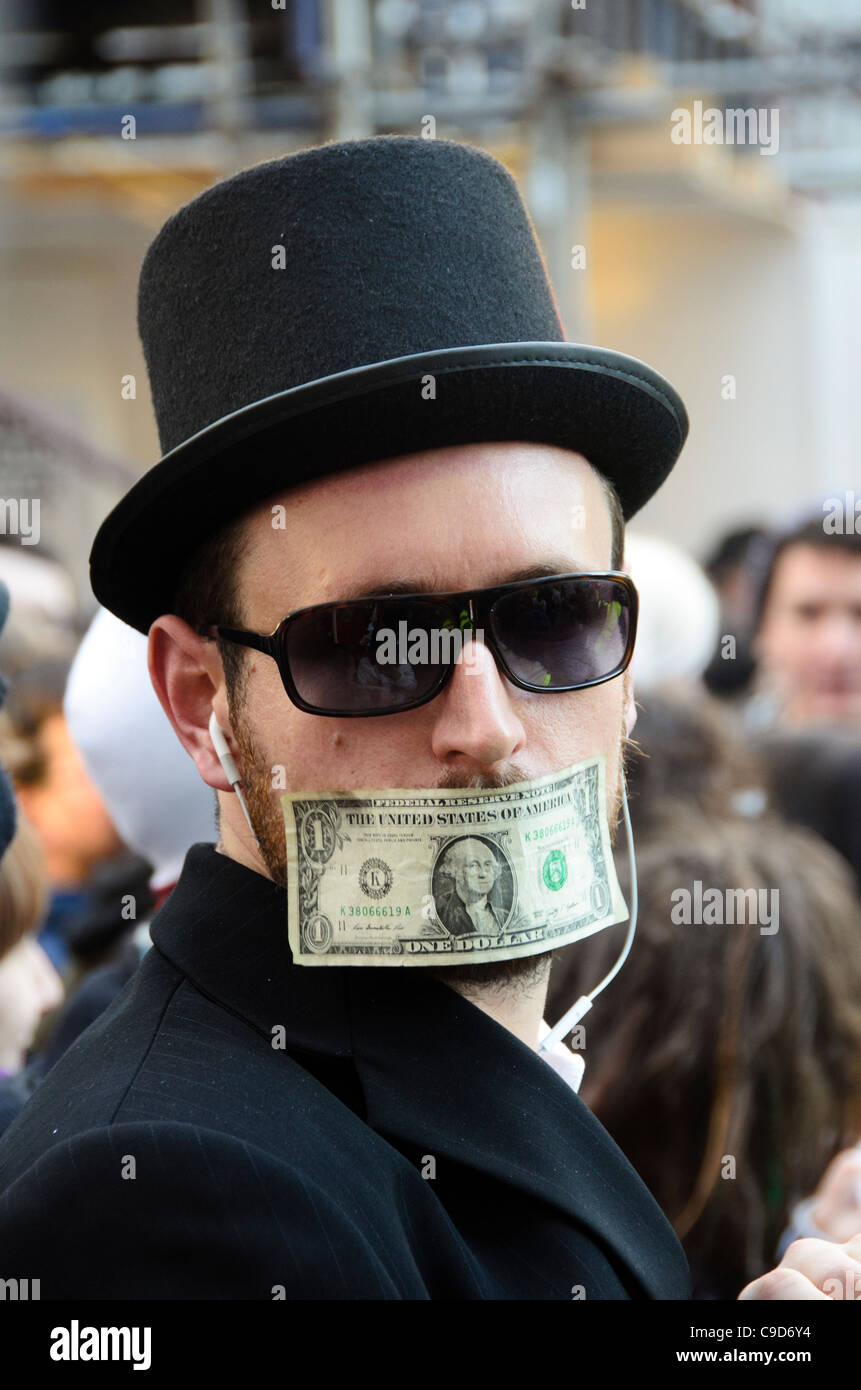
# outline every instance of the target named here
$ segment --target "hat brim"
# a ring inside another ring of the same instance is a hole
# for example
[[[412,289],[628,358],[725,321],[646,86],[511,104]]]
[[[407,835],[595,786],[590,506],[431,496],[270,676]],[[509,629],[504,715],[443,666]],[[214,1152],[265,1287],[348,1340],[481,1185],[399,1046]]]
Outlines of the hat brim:
[[[590,346],[560,342],[523,342],[445,349],[403,357],[335,374],[269,397],[222,418],[171,451],[128,492],[100,526],[90,554],[91,587],[101,604],[144,634],[162,613],[171,612],[177,585],[193,551],[218,530],[256,504],[299,483],[370,462],[459,444],[512,441],[552,444],[580,453],[616,487],[626,521],[646,503],[671,471],[687,436],[688,420],[682,401],[663,376],[635,358]]]

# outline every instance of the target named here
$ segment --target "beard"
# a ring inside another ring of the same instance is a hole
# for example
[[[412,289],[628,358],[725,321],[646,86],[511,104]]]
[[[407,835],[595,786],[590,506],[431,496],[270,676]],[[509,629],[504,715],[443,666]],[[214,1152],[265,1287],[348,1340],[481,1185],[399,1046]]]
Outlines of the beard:
[[[227,693],[232,728],[240,757],[243,793],[262,856],[271,879],[286,892],[288,884],[284,819],[277,793],[272,785],[272,764],[265,759],[244,716],[242,689]],[[432,976],[448,984],[481,990],[497,989],[527,993],[546,983],[554,954],[553,949],[528,956],[476,964],[422,967]],[[451,770],[441,778],[434,789],[484,789],[503,788],[529,779],[525,771],[511,763],[502,774],[470,774]],[[623,792],[622,753],[628,736],[623,718],[621,741],[614,771],[608,768],[607,799],[611,842],[615,840]]]
[[[242,707],[234,705],[233,698],[229,696],[230,719],[239,755],[238,763],[242,778],[242,788],[249,816],[255,831],[260,851],[271,879],[286,892],[288,887],[285,830],[283,815],[272,781],[272,765],[265,760],[245,719]]]

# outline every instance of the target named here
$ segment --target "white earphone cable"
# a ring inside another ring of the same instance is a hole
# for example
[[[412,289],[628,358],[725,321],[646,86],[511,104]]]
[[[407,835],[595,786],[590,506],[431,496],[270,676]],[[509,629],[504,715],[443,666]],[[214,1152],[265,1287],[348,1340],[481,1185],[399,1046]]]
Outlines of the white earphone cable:
[[[209,731],[213,746],[221,764],[223,770],[237,796],[245,817],[256,843],[257,837],[241,788],[241,778],[223,732],[219,725],[213,711],[209,723]]]
[[[623,949],[612,968],[596,987],[587,995],[581,996],[546,1035],[539,1046],[538,1051],[543,1052],[568,1035],[580,1020],[591,1008],[594,1000],[618,973],[627,958],[632,946],[636,929],[638,910],[638,891],[634,843],[625,783],[623,775],[623,811],[630,868],[630,922]]]

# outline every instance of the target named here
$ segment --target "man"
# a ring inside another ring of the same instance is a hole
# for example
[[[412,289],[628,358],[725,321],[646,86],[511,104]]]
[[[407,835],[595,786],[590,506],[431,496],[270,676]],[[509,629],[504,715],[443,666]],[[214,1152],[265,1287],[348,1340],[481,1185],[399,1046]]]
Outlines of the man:
[[[322,147],[245,171],[182,208],[157,237],[142,271],[140,321],[165,456],[102,525],[91,562],[100,601],[150,636],[150,677],[176,733],[219,800],[220,844],[192,847],[175,890],[151,924],[152,946],[131,985],[54,1069],[0,1146],[0,1247],[7,1265],[39,1272],[42,1297],[533,1299],[687,1297],[688,1273],[678,1240],[636,1174],[565,1081],[538,1054],[549,954],[452,968],[298,967],[288,950],[286,832],[274,789],[502,787],[603,754],[611,824],[620,806],[622,731],[633,723],[631,691],[622,678],[634,635],[625,580],[588,578],[620,566],[623,522],[609,479],[631,515],[672,467],[688,428],[681,402],[655,372],[617,354],[566,344],[527,216],[509,175],[482,152],[446,142],[387,137]],[[428,593],[494,609],[503,584],[515,601],[569,627],[552,653],[538,622],[487,624],[468,664],[416,669],[414,683],[357,680],[379,603],[417,621]],[[238,767],[248,820],[209,731],[214,715]],[[564,693],[530,679],[534,656],[548,675],[561,659]]]
[[[848,528],[836,531],[828,527],[828,516],[807,521],[781,536],[775,545],[760,595],[754,651],[757,661],[758,709],[765,700],[771,719],[789,728],[824,723],[861,727],[861,531],[853,530],[851,514]]]
[[[438,869],[449,884],[435,899],[437,914],[449,932],[455,935],[476,934],[497,936],[507,919],[508,911],[494,891],[501,869],[491,848],[474,837],[466,837],[455,842],[448,850]]]

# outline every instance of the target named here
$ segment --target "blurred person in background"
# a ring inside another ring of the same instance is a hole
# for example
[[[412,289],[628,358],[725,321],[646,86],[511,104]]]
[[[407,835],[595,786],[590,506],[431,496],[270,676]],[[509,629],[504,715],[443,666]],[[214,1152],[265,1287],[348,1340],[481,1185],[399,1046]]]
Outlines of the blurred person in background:
[[[801,1238],[822,1238],[838,1243],[850,1240],[861,1231],[861,1143],[857,1143],[835,1155],[829,1164],[815,1192],[795,1206],[790,1215],[790,1224],[781,1239],[778,1251],[781,1255],[794,1240]]]
[[[769,532],[761,526],[747,526],[727,532],[716,544],[704,562],[704,571],[716,589],[720,603],[720,631],[717,644],[703,675],[705,685],[713,695],[721,697],[738,697],[744,693],[752,677],[755,667],[752,645],[758,593],[762,583],[762,567],[767,554]],[[734,646],[730,655],[723,641],[727,635],[734,639]]]
[[[21,675],[40,667],[59,667],[67,671],[83,632],[73,581],[65,565],[51,553],[44,540],[40,539],[38,548],[21,545],[16,536],[0,533],[0,579],[6,586],[11,597],[10,613],[3,634],[3,667],[10,681],[13,698]]]
[[[637,639],[632,665],[638,715],[636,727],[626,746],[627,787],[633,827],[638,832],[648,830],[655,814],[670,809],[683,798],[712,814],[759,814],[765,803],[764,774],[743,731],[716,698],[709,695],[702,678],[719,636],[720,608],[717,593],[699,565],[682,548],[645,534],[626,535],[626,568],[637,586],[640,600]]]
[[[216,842],[216,798],[199,777],[176,737],[148,678],[146,638],[107,610],[99,608],[71,666],[64,698],[64,713],[69,734],[81,756],[89,776],[124,843],[144,857],[151,866],[150,885],[157,910],[178,879],[188,847],[197,841]]]
[[[0,746],[14,780],[17,796],[42,845],[51,893],[47,917],[39,937],[57,969],[65,970],[73,963],[68,934],[72,924],[91,908],[94,876],[100,866],[123,855],[125,848],[71,738],[63,712],[62,698],[67,668],[58,664],[41,664],[16,677],[7,715],[0,728]]]
[[[5,1126],[8,1105],[14,1114],[30,1091],[19,1079],[41,1017],[60,1006],[63,992],[60,978],[34,936],[44,916],[46,890],[43,856],[37,836],[17,807],[10,778],[0,762],[0,1064],[0,1091],[9,1086],[6,1095],[0,1094],[0,1133]],[[0,632],[4,630],[9,610],[9,591],[0,579]],[[0,676],[0,705],[6,697],[8,687],[6,679]]]
[[[101,813],[107,814],[131,852],[95,874],[82,907],[66,922],[64,937],[73,961],[67,973],[67,1001],[48,1035],[42,1034],[25,1070],[12,1081],[0,1081],[0,1133],[66,1049],[108,1006],[131,977],[150,943],[149,921],[176,882],[186,851],[196,841],[213,840],[215,802],[211,791],[201,782],[176,738],[148,679],[146,638],[105,610],[98,610],[78,650],[69,673],[63,705],[64,735],[71,741]]]
[[[782,726],[797,728],[813,724],[845,724],[861,727],[861,533],[825,531],[823,515],[806,521],[775,540],[760,593],[753,650],[756,661],[755,694],[748,707],[748,718],[754,727]]]
[[[124,843],[139,857],[146,870],[138,884],[128,878],[114,883],[111,895],[105,894],[104,913],[84,918],[70,937],[77,959],[100,961],[72,994],[45,1049],[43,1075],[75,1039],[116,997],[150,946],[149,922],[176,884],[187,850],[197,842],[214,842],[216,801],[211,790],[202,782],[174,734],[148,678],[146,638],[103,608],[98,610],[72,664],[65,695],[64,710],[68,731],[106,808]]]
[[[765,773],[770,804],[787,820],[806,826],[831,844],[852,868],[861,896],[861,726],[841,725],[797,730],[779,730],[763,736],[757,743]]]
[[[861,912],[850,873],[838,856],[815,836],[768,816],[757,822],[703,815],[692,805],[661,816],[638,847],[639,919],[632,956],[585,1021],[585,1074],[580,1093],[643,1177],[682,1240],[690,1263],[694,1297],[735,1298],[741,1286],[774,1266],[781,1236],[797,1203],[815,1189],[832,1158],[861,1137]],[[573,1001],[601,980],[616,958],[626,928],[617,926],[558,951],[551,975],[546,1016],[552,1025]],[[679,889],[693,894],[698,880],[704,890],[765,889],[778,922],[732,922],[684,922]]]
[[[64,998],[63,982],[36,937],[46,904],[46,884],[43,857],[37,834],[19,811],[16,832],[0,863],[0,1077],[5,1081],[0,1087],[0,1133],[31,1091],[33,1082],[25,1074],[25,1064],[39,1024],[44,1015],[57,1009]]]
[[[0,576],[11,594],[11,605],[3,636],[3,665],[10,683],[8,703],[0,719],[0,751],[11,771],[21,803],[42,844],[51,894],[40,940],[56,967],[69,976],[77,966],[70,936],[83,915],[91,914],[104,866],[121,865],[125,850],[70,738],[63,715],[62,700],[69,669],[83,634],[74,585],[65,566],[40,542],[38,549],[23,547],[8,537],[0,539]]]
[[[699,687],[701,677],[713,652],[718,636],[720,607],[716,591],[697,562],[681,547],[656,537],[640,533],[628,533],[626,537],[626,568],[637,587],[639,598],[637,637],[632,667],[638,702],[657,685]]]
[[[661,685],[646,694],[639,706],[637,725],[626,749],[626,771],[630,815],[637,838],[648,834],[660,819],[681,805],[689,805],[709,816],[759,815],[767,803],[766,770],[745,733],[727,713],[722,703],[695,687],[675,689]]]

